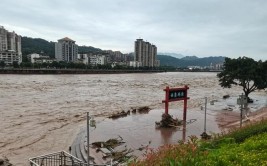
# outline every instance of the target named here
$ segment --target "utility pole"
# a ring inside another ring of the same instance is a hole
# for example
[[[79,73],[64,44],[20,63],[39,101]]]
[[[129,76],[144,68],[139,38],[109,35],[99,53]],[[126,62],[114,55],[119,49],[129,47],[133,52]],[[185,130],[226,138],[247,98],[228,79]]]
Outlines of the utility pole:
[[[90,159],[89,161],[90,154],[89,141],[89,128],[90,130],[89,125],[89,121],[90,119],[89,112],[87,112],[87,162],[88,166],[90,165],[90,161],[89,163]]]
[[[204,124],[204,131],[206,134],[206,118],[207,104],[207,97],[205,97],[205,111]]]
[[[242,98],[243,100],[243,93],[241,96],[241,101],[240,105],[241,103],[240,108],[240,129],[242,126],[243,112],[243,103]]]
[[[204,131],[201,135],[201,138],[204,139],[210,139],[211,136],[206,133],[206,121],[207,107],[207,97],[205,97],[205,106],[204,110],[205,108],[204,119]],[[201,109],[203,108],[202,106]]]
[[[242,126],[243,113],[244,105],[247,104],[247,100],[246,96],[242,93],[243,94],[239,95],[239,98],[237,100],[237,104],[240,105],[240,129]]]

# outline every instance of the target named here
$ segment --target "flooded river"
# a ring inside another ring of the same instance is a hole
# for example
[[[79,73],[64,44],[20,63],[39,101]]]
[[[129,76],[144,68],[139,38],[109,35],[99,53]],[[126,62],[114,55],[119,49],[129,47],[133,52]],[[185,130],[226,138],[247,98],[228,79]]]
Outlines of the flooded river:
[[[12,163],[16,165],[25,165],[29,157],[35,156],[56,151],[66,150],[73,140],[81,127],[85,122],[85,112],[89,111],[91,115],[104,117],[113,112],[132,109],[133,107],[148,106],[153,109],[163,109],[162,101],[164,98],[164,93],[163,89],[167,86],[174,87],[188,85],[190,89],[188,95],[190,98],[188,105],[188,109],[199,109],[203,103],[203,99],[206,95],[210,99],[221,99],[223,95],[237,96],[242,93],[241,88],[237,87],[230,89],[224,89],[219,86],[215,73],[181,73],[164,73],[142,74],[78,75],[0,75],[0,155],[9,157]],[[170,104],[170,108],[176,108],[183,104],[181,102]],[[262,91],[260,92],[255,92],[255,96],[263,96],[267,94]],[[262,105],[266,104],[266,100],[260,100]]]

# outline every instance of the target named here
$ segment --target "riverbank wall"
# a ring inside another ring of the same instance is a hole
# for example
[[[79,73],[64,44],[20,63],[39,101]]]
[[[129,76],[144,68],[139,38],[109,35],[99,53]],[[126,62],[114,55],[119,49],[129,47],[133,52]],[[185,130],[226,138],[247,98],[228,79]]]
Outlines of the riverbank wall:
[[[86,69],[0,69],[0,74],[116,74],[135,73],[155,73],[164,72],[166,71],[160,70],[104,70]]]

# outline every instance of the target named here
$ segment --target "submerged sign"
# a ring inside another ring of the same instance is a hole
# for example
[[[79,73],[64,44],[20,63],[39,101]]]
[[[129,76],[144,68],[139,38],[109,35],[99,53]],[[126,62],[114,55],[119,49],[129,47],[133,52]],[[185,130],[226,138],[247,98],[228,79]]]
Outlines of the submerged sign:
[[[188,99],[187,94],[187,92],[189,88],[188,86],[184,86],[186,87],[177,88],[173,88],[165,87],[167,88],[163,90],[167,93],[166,94],[165,101],[170,102],[175,101],[186,100]]]
[[[169,96],[169,100],[178,99],[184,99],[187,95],[186,94],[186,90],[171,90],[170,88]]]
[[[165,103],[165,113],[168,114],[168,103],[170,102],[179,101],[183,100],[184,102],[184,106],[186,110],[187,105],[187,101],[189,98],[187,93],[189,88],[190,87],[186,86],[178,88],[170,88],[167,86],[165,90],[164,88],[165,94],[165,100],[161,101],[164,103]]]
[[[164,88],[165,94],[165,100],[161,101],[164,103],[165,103],[165,114],[169,114],[168,113],[169,102],[179,101],[183,100],[184,102],[183,120],[183,126],[185,132],[186,119],[187,105],[187,101],[189,98],[187,93],[189,88],[186,84],[184,87],[176,88],[170,88],[167,86],[165,90]]]

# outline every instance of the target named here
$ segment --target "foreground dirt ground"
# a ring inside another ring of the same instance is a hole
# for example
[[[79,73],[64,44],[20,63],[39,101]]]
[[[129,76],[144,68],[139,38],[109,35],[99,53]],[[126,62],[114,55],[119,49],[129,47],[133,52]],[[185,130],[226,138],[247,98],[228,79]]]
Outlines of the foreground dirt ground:
[[[224,111],[219,113],[218,114],[216,120],[217,120],[218,126],[222,129],[226,129],[226,130],[233,127],[239,127],[240,123],[240,113],[228,111]],[[249,122],[253,122],[261,120],[267,118],[267,107],[264,107],[259,110],[248,114],[247,119],[245,116],[243,123],[244,121],[244,125],[245,124]]]

